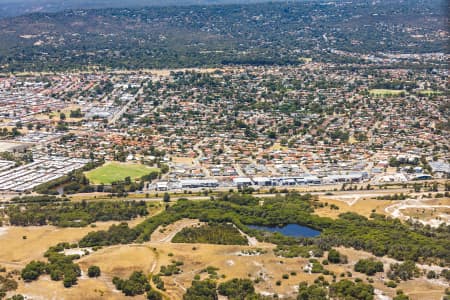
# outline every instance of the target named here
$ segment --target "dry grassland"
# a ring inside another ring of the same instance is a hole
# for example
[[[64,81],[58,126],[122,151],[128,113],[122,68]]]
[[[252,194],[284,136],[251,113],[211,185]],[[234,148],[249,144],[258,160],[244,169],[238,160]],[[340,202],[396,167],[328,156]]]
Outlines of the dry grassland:
[[[74,228],[60,228],[52,226],[6,227],[2,235],[0,235],[0,265],[9,266],[16,268],[21,268],[31,260],[42,259],[43,255],[48,248],[55,245],[60,242],[67,242],[71,243],[76,242],[88,233],[92,231],[105,230],[113,224],[116,224],[120,222],[97,222],[95,228],[90,227]],[[138,218],[128,223],[133,226],[143,221],[143,218]]]
[[[197,244],[177,244],[169,242],[183,227],[197,225],[199,220],[189,220],[185,219],[155,231],[149,243],[106,247],[78,260],[84,274],[79,280],[77,285],[69,289],[65,289],[60,282],[53,282],[46,275],[37,281],[29,283],[19,282],[19,289],[15,292],[31,296],[36,299],[130,299],[114,289],[112,282],[113,276],[128,277],[134,270],[142,270],[147,273],[157,274],[161,266],[170,264],[174,260],[183,262],[182,273],[177,275],[162,277],[166,288],[165,295],[171,299],[180,299],[198,273],[202,279],[209,277],[207,273],[201,271],[210,266],[218,268],[219,282],[234,278],[260,279],[259,283],[255,284],[257,291],[264,294],[276,293],[285,297],[294,296],[298,283],[302,281],[312,282],[321,274],[308,274],[303,271],[309,260],[304,258],[280,258],[273,255],[274,244],[260,243],[254,246],[240,246]],[[31,259],[40,259],[47,248],[59,242],[75,242],[85,235],[88,231],[105,229],[114,222],[97,223],[97,228],[56,228],[51,226],[22,228],[10,227],[0,238],[0,264],[10,269],[20,269]],[[394,201],[389,201],[369,199],[357,202],[351,205],[336,199],[320,199],[320,201],[337,205],[341,208],[337,211],[326,208],[315,210],[318,214],[336,217],[338,213],[346,211],[355,211],[368,216],[373,209],[382,212],[383,208]],[[398,289],[402,289],[414,300],[424,299],[439,300],[445,288],[441,283],[421,278],[399,284]],[[367,276],[353,271],[353,266],[360,258],[372,257],[370,253],[339,247],[339,251],[348,256],[349,265],[329,265],[324,267],[336,273],[339,280],[341,273],[349,271],[356,277],[366,280]],[[383,293],[392,297],[396,289],[386,287],[383,283],[386,279],[386,274],[380,273],[374,276],[374,286]],[[103,273],[98,279],[90,279],[86,277],[87,268],[92,265],[99,265]],[[243,255],[242,250],[261,248],[266,253],[251,256]],[[386,271],[393,260],[382,258]],[[132,226],[142,221],[138,219],[132,222]],[[289,274],[289,279],[283,279],[283,274]],[[332,281],[332,276],[324,276],[328,281]],[[144,299],[143,295],[132,299]],[[276,285],[276,281],[281,281],[281,285]],[[23,235],[27,236],[26,240],[21,239]]]
[[[189,157],[179,157],[176,156],[172,157],[172,162],[175,164],[183,164],[192,165],[194,163],[194,159]]]
[[[348,257],[348,264],[344,265],[328,265],[326,268],[336,273],[339,279],[340,273],[350,271],[354,277],[360,278],[366,280],[368,276],[364,274],[353,271],[353,266],[359,259],[370,258],[374,258],[383,262],[385,273],[378,273],[371,277],[374,281],[373,285],[377,289],[382,291],[386,295],[390,297],[395,297],[397,289],[400,289],[410,296],[410,300],[421,300],[425,299],[430,300],[440,300],[444,292],[445,288],[441,282],[428,280],[424,278],[418,278],[408,281],[399,283],[396,288],[389,288],[384,285],[384,282],[389,280],[386,275],[386,271],[389,270],[389,265],[394,261],[391,259],[386,257],[378,258],[367,252],[348,248],[339,247],[337,250]],[[423,297],[427,294],[427,298]]]
[[[328,203],[328,206],[320,208],[315,208],[315,214],[325,217],[329,217],[334,219],[338,217],[339,214],[346,212],[354,212],[362,215],[367,217],[371,214],[374,209],[378,213],[384,213],[384,209],[399,201],[385,200],[365,199],[361,199],[353,203],[340,200],[333,199],[326,197],[320,197],[319,201],[323,203]],[[339,207],[339,210],[331,209],[329,208],[333,204]]]

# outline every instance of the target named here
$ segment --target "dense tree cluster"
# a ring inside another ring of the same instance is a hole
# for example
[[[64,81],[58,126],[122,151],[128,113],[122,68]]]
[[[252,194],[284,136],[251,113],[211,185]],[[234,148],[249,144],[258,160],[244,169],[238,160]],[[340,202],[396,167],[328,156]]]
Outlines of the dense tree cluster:
[[[137,239],[138,234],[135,229],[130,229],[127,223],[122,223],[117,225],[113,225],[106,231],[103,230],[99,231],[94,231],[89,233],[78,242],[81,247],[102,246],[112,245],[119,244],[126,244],[131,243]]]
[[[192,300],[205,299],[216,300],[218,299],[217,290],[216,292],[217,286],[217,285],[215,281],[209,280],[204,280],[202,281],[193,281],[191,287],[187,289],[186,293],[183,296],[183,300]]]
[[[373,275],[377,272],[383,272],[384,270],[383,263],[379,261],[377,261],[373,259],[361,259],[355,264],[354,269],[355,271],[359,272],[364,273],[369,276]]]
[[[402,263],[395,263],[390,265],[390,269],[387,274],[388,278],[392,280],[402,280],[406,281],[415,278],[413,277],[417,277],[420,275],[420,271],[413,261],[406,261]]]
[[[350,300],[372,300],[374,297],[374,288],[372,285],[361,282],[353,282],[349,280],[342,280],[337,282],[330,285],[329,292],[331,298],[343,299]]]
[[[346,256],[342,254],[338,251],[334,249],[330,249],[327,256],[328,262],[335,264],[339,264],[340,263],[344,264],[348,262],[348,260]]]
[[[234,245],[247,245],[248,243],[246,238],[242,236],[238,230],[231,224],[217,224],[213,223],[198,227],[184,228],[178,233],[174,237],[171,242],[178,243],[202,243],[211,244]]]
[[[354,213],[344,213],[336,220],[317,216],[313,214],[312,196],[293,193],[285,196],[280,196],[265,199],[264,205],[259,205],[259,199],[250,195],[232,194],[225,194],[219,199],[199,202],[180,200],[175,204],[159,215],[149,218],[134,228],[130,228],[126,225],[121,225],[120,230],[115,226],[106,231],[92,232],[82,239],[80,243],[86,246],[106,245],[131,242],[139,242],[148,241],[152,232],[160,225],[167,225],[184,218],[199,219],[204,222],[227,223],[232,223],[246,233],[256,237],[259,241],[266,241],[285,246],[304,245],[314,245],[323,250],[329,250],[334,246],[345,246],[368,251],[378,256],[388,255],[399,260],[411,260],[450,261],[450,226],[442,226],[435,229],[418,224],[402,224],[400,220],[381,217],[370,219]],[[290,223],[311,227],[322,231],[321,235],[315,238],[296,238],[284,236],[280,234],[250,229],[245,224],[271,226],[276,226]]]
[[[33,261],[27,264],[23,270],[22,268],[21,274],[22,280],[29,281],[37,280],[41,274],[46,274],[50,275],[51,280],[58,281],[63,281],[63,286],[67,288],[77,283],[78,277],[81,276],[81,270],[78,264],[74,264],[73,260],[78,259],[79,255],[66,255],[59,252],[70,246],[63,243],[51,248],[44,254],[48,261],[47,263],[40,261]]]
[[[19,226],[54,225],[64,227],[82,227],[97,221],[107,221],[112,220],[121,221],[130,220],[140,216],[145,216],[148,214],[146,202],[142,201],[107,201],[89,202],[85,201],[79,202],[57,202],[56,198],[41,196],[36,197],[25,197],[13,201],[22,203],[9,205],[1,212],[9,217],[9,222],[13,225]]]
[[[218,290],[219,295],[227,296],[229,300],[235,300],[248,299],[248,297],[255,295],[255,289],[251,280],[247,279],[238,279],[236,278],[220,284],[219,283]]]
[[[151,289],[151,290],[147,292],[146,296],[148,300],[162,300],[163,298],[163,297],[160,292],[159,292],[155,290]]]
[[[11,202],[16,203],[41,203],[52,202],[65,201],[69,201],[69,199],[62,197],[64,198],[59,198],[55,196],[45,195],[41,195],[43,196],[31,196],[15,197],[11,199]]]
[[[129,277],[128,279],[122,279],[118,277],[113,277],[113,283],[117,289],[123,292],[127,296],[132,296],[141,295],[145,293],[148,300],[163,300],[162,295],[157,291],[152,289],[148,280],[147,276],[141,271],[134,271]]]
[[[309,286],[307,282],[302,282],[299,284],[299,288],[297,298],[297,300],[324,300],[328,299],[328,292],[327,290],[319,280],[318,282],[311,285],[310,284]]]
[[[130,276],[128,279],[121,279],[118,277],[113,277],[113,283],[117,289],[123,292],[127,296],[131,296],[140,295],[151,290],[151,287],[146,276],[143,272],[135,271]]]
[[[38,261],[31,261],[31,262],[27,264],[25,268],[21,270],[21,276],[23,280],[28,281],[36,280],[40,277],[39,276],[45,273],[45,269],[46,265],[44,262]]]
[[[306,282],[300,282],[297,300],[320,300],[335,299],[358,300],[370,300],[374,299],[374,289],[372,285],[359,282],[355,282],[345,279],[335,283],[330,284],[321,276],[315,280],[314,284],[310,285]]]
[[[88,276],[92,278],[93,277],[99,277],[101,275],[101,271],[99,267],[94,265],[88,268]]]
[[[394,2],[380,2],[375,5],[363,2],[355,5],[345,3],[329,5],[309,1],[286,3],[280,2],[246,5],[234,5],[154,7],[150,8],[81,10],[52,13],[37,13],[0,21],[0,63],[5,71],[34,70],[50,71],[80,68],[94,65],[105,67],[133,69],[146,68],[172,68],[236,64],[255,65],[299,65],[304,55],[313,56],[316,60],[341,62],[361,61],[356,58],[337,55],[332,49],[351,52],[368,53],[398,51],[411,53],[446,52],[446,40],[437,33],[445,30],[445,5],[440,1],[408,1],[407,5]],[[413,37],[420,34],[431,38],[418,39]],[[377,86],[391,86],[380,82]],[[26,34],[34,38],[21,38]]]

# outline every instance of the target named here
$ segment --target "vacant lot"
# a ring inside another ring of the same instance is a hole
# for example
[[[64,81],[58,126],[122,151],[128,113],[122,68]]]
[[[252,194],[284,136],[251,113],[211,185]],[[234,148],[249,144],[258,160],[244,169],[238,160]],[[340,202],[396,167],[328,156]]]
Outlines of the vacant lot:
[[[176,157],[172,157],[172,162],[176,164],[183,164],[192,165],[194,163],[194,159],[190,157],[180,157],[174,156]]]
[[[110,184],[113,182],[124,180],[126,177],[130,177],[132,180],[137,179],[143,176],[148,174],[153,171],[158,171],[158,168],[151,168],[140,164],[134,163],[129,163],[109,162],[100,167],[85,173],[86,177],[94,184]]]

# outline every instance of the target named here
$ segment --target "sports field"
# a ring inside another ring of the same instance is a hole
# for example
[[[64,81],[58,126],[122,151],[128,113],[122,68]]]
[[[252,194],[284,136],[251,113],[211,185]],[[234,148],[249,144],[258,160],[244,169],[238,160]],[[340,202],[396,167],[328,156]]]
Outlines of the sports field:
[[[85,173],[86,177],[94,184],[110,184],[117,181],[123,180],[129,176],[133,180],[141,177],[148,174],[153,171],[158,171],[158,169],[145,166],[145,165],[134,163],[107,162],[102,166],[90,171]]]
[[[405,92],[404,90],[400,90],[384,89],[372,89],[370,90],[369,91],[370,95],[377,96],[397,96]]]
[[[443,93],[441,91],[433,90],[421,90],[420,92],[419,90],[419,95],[425,96],[440,95]]]

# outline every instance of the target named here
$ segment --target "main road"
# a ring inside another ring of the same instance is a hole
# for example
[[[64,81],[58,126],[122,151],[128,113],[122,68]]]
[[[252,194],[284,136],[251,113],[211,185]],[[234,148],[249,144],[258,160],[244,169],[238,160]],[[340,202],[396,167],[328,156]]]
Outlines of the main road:
[[[122,117],[122,116],[136,100],[143,92],[143,87],[141,87],[138,92],[134,95],[132,99],[125,104],[119,111],[115,113],[113,117],[108,121],[108,124],[112,125],[116,123],[116,121]]]

